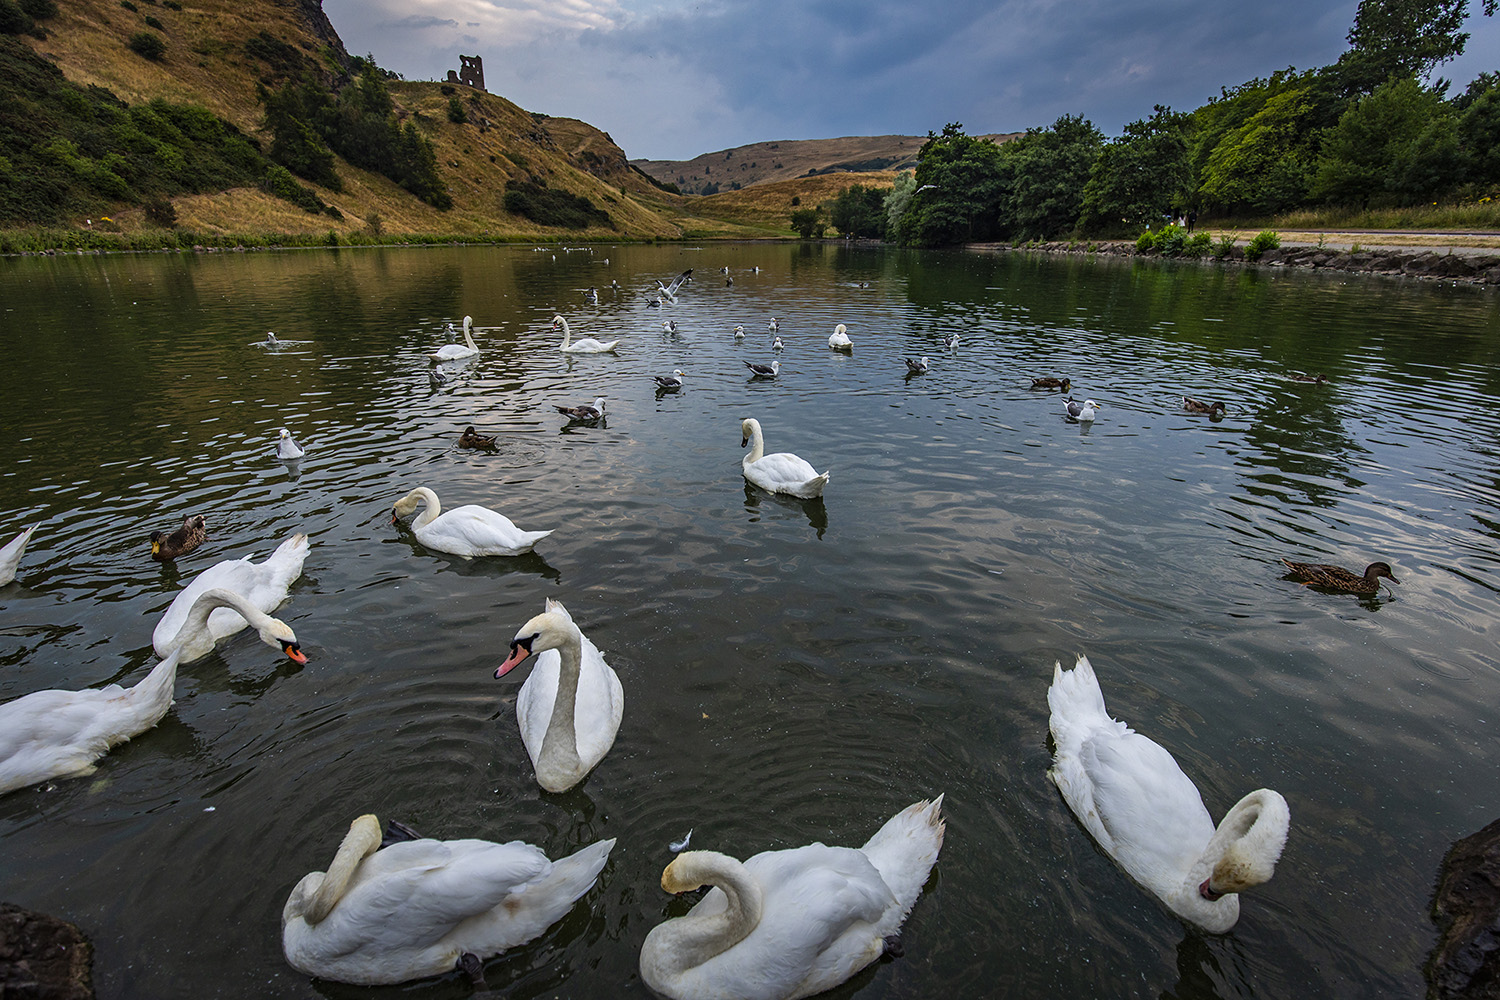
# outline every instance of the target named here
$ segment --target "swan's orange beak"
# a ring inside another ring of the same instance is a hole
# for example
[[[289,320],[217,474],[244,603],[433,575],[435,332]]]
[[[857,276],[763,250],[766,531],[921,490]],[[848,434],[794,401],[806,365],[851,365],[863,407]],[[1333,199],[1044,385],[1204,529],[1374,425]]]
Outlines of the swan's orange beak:
[[[505,674],[519,665],[531,655],[531,637],[524,640],[518,640],[511,643],[511,652],[507,659],[498,667],[494,675],[497,680]]]
[[[281,645],[284,653],[291,659],[300,664],[307,664],[307,657],[300,649],[299,643],[295,642],[283,641]]]
[[[1216,901],[1223,897],[1223,893],[1216,892],[1211,886],[1211,879],[1206,879],[1200,884],[1199,889],[1200,896],[1205,899],[1211,901]]]

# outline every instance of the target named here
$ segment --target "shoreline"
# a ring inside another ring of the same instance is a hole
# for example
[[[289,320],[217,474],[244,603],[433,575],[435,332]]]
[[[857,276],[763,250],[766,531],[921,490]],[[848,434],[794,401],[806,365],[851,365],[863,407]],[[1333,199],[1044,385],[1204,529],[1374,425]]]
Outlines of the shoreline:
[[[1281,233],[1281,246],[1252,261],[1245,258],[1244,246],[1237,243],[1227,256],[1168,256],[1156,251],[1139,252],[1134,241],[1037,241],[1025,244],[981,243],[964,245],[967,251],[997,253],[1002,252],[1099,255],[1239,265],[1253,267],[1294,267],[1458,283],[1490,287],[1500,286],[1500,233],[1433,233],[1347,230],[1314,234],[1304,230]],[[1240,233],[1205,229],[1217,238]],[[1255,234],[1245,233],[1246,244]]]

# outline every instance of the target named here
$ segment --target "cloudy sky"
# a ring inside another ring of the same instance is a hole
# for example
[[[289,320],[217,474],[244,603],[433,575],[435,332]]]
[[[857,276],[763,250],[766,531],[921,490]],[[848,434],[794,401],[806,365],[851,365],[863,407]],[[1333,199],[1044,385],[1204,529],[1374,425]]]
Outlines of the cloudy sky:
[[[1229,87],[1291,65],[1301,69],[1329,64],[1344,51],[1357,0],[1028,0],[709,0],[324,0],[324,9],[352,54],[373,54],[379,64],[410,79],[443,79],[462,53],[483,57],[486,88],[532,111],[582,119],[610,133],[630,158],[682,159],[756,141],[884,134],[924,135],[956,120],[971,134],[1007,132],[1051,124],[1061,114],[1082,114],[1111,136],[1159,103],[1189,111]],[[1439,72],[1462,85],[1485,69],[1500,70],[1500,19],[1473,15],[1467,54]]]

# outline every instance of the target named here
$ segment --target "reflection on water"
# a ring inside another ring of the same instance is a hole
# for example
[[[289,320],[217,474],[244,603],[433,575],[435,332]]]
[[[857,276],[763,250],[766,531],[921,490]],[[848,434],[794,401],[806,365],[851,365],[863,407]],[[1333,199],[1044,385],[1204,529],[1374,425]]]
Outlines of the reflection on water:
[[[0,896],[73,919],[96,938],[99,995],[366,996],[369,991],[309,982],[281,962],[278,913],[293,882],[326,864],[352,817],[369,810],[436,836],[530,840],[556,857],[605,836],[620,842],[594,893],[539,941],[487,964],[489,983],[517,997],[643,995],[635,957],[649,927],[687,907],[657,888],[673,839],[742,856],[808,842],[851,843],[916,798],[947,793],[948,843],[903,935],[906,957],[868,969],[833,996],[1361,997],[1415,995],[1432,935],[1426,913],[1431,871],[1451,840],[1493,818],[1500,772],[1494,747],[1500,485],[1493,292],[1364,278],[1138,262],[871,250],[804,245],[557,249],[482,248],[0,260],[9,360],[0,401],[0,535],[40,523],[16,583],[0,589],[0,700],[41,688],[133,683],[150,668],[150,630],[177,588],[216,560],[263,554],[294,529],[313,538],[306,570],[281,610],[311,659],[299,668],[243,636],[180,672],[175,707],[157,728],[108,754],[95,775],[0,797]],[[1049,784],[1045,693],[1053,661],[1088,652],[1119,713],[1173,751],[1215,815],[1261,784],[1289,798],[1294,828],[1278,872],[1222,938],[1188,932],[1092,844]],[[540,793],[515,725],[515,685],[492,679],[513,632],[551,596],[563,600],[623,679],[627,711],[614,749],[581,786],[562,796]],[[554,532],[528,557],[465,560],[429,551],[389,518],[392,502],[419,485]],[[742,479],[739,422],[750,415],[775,428],[776,449],[812,456],[835,476],[816,502],[768,494]],[[1352,567],[1388,560],[1403,584],[1376,599],[1317,592],[1284,578],[1283,557]],[[145,536],[190,512],[209,517],[210,541],[173,565],[150,562]],[[616,355],[563,355],[550,322],[560,311],[579,335],[622,341]],[[427,356],[472,314],[479,356],[434,367]],[[576,425],[557,410],[606,397],[608,420]],[[688,266],[699,277],[659,309],[647,299]],[[1092,425],[1065,421],[1065,395],[1102,404]],[[1222,421],[1183,412],[1182,396],[1226,401]],[[491,454],[456,447],[469,424],[498,440]],[[308,450],[297,464],[274,457],[281,426]],[[422,996],[468,995],[458,976],[414,988]],[[1032,391],[1038,376],[1071,377],[1069,393]],[[852,356],[826,347],[839,322],[856,342]],[[683,389],[659,393],[652,377],[680,369]],[[776,378],[753,378],[744,365],[777,359]]]

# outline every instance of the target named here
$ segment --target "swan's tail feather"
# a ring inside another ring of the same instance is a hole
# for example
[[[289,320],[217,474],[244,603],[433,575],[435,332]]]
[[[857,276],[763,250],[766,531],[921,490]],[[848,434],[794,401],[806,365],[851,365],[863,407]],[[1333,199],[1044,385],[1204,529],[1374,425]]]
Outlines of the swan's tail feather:
[[[861,849],[880,873],[900,905],[902,920],[914,905],[936,860],[944,840],[945,826],[941,811],[944,795],[939,795],[936,799],[913,804],[887,821]]]
[[[567,857],[554,862],[546,878],[550,897],[567,900],[569,906],[588,891],[594,884],[603,868],[616,841],[612,838],[591,845]]]
[[[1065,671],[1059,662],[1055,664],[1053,683],[1048,690],[1047,699],[1050,710],[1050,729],[1059,749],[1082,741],[1088,733],[1102,727],[1125,729],[1124,724],[1112,720],[1108,715],[1103,694],[1094,671],[1087,657],[1079,654],[1075,668]]]
[[[109,737],[111,745],[134,736],[154,726],[166,713],[172,704],[176,677],[181,651],[180,647],[158,663],[145,678],[130,688],[127,693],[132,717],[129,723],[119,726],[119,735]]]

